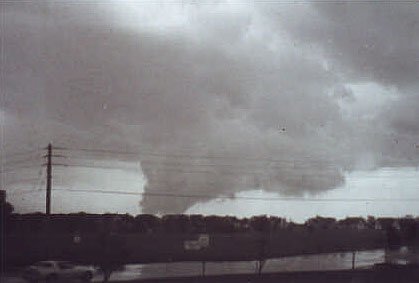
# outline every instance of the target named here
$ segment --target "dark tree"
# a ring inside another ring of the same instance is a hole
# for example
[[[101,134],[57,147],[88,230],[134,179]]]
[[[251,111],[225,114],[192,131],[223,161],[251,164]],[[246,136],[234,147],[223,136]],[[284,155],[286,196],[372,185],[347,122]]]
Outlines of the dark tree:
[[[205,223],[204,216],[202,215],[190,215],[190,228],[192,233],[202,233],[207,232],[207,228]]]
[[[270,224],[269,220],[266,215],[261,215],[263,216],[255,216],[250,219],[250,225],[251,227],[254,231],[266,233],[267,232],[270,230]]]
[[[396,249],[400,248],[401,244],[401,237],[399,232],[393,227],[388,227],[386,230],[387,240],[387,244],[389,249]]]
[[[109,282],[110,277],[113,272],[123,267],[123,263],[126,256],[126,252],[124,248],[123,249],[124,244],[121,238],[114,234],[104,231],[101,235],[99,241],[102,248],[99,252],[101,256],[100,255],[100,260],[97,264],[101,270],[103,274],[103,282]]]
[[[406,217],[399,220],[402,237],[407,244],[409,245],[414,244],[414,242],[418,239],[418,235],[417,226],[415,219],[412,218],[414,217]]]
[[[160,229],[161,222],[160,218],[154,215],[148,214],[140,214],[142,215],[137,215],[134,220],[135,226],[135,230],[141,233],[150,233],[155,232]]]

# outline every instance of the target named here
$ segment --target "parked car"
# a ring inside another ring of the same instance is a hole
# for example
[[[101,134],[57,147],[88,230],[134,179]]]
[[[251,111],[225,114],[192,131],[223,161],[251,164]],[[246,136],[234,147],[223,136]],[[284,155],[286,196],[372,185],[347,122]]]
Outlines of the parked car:
[[[83,282],[90,282],[93,276],[93,270],[87,267],[75,265],[69,262],[61,261],[40,261],[26,268],[23,273],[23,277],[27,280],[31,282],[45,281],[48,282],[55,282],[59,280],[61,281],[72,280],[71,283],[75,280],[79,280]]]

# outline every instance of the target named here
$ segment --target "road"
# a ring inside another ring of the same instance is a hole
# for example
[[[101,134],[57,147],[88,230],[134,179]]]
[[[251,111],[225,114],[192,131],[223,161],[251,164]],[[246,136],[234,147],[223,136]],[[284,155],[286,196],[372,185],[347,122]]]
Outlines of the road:
[[[142,265],[138,264],[134,265],[127,265],[124,270],[114,272],[111,277],[111,282],[144,282],[144,280],[158,280],[153,282],[159,282],[165,280],[164,278],[172,278],[170,282],[191,282],[184,278],[202,276],[202,262],[174,262],[172,263],[161,263]],[[273,259],[266,262],[263,273],[278,274],[290,273],[291,272],[296,273],[306,271],[318,271],[349,270],[352,266],[352,253],[340,253],[336,254],[326,254]],[[205,264],[205,275],[213,278],[217,278],[222,275],[247,274],[246,276],[250,276],[255,273],[256,262],[251,261],[245,262],[210,262]],[[356,268],[360,270],[372,267],[375,264],[384,262],[385,258],[385,254],[383,250],[375,250],[373,251],[365,251],[356,253]],[[24,282],[17,272],[9,272],[7,276],[3,275],[0,282],[9,283],[20,283]],[[390,254],[394,261],[404,254],[403,249],[394,255]],[[92,281],[95,282],[101,282],[102,278],[101,274],[97,272]],[[181,281],[173,281],[173,278],[182,278]],[[403,263],[403,260],[397,263]]]
[[[231,275],[224,275],[200,277],[187,277],[159,279],[153,279],[122,281],[114,281],[112,282],[147,283],[211,283],[215,282],[238,283],[319,283],[327,282],[342,283],[374,283],[378,282],[383,283],[415,283],[419,282],[419,266],[413,267],[400,266],[398,267],[387,267],[380,269],[348,270],[332,271],[291,272],[281,273],[270,273],[259,275],[253,274]],[[25,283],[24,280],[13,277],[2,277],[2,282],[7,283]]]

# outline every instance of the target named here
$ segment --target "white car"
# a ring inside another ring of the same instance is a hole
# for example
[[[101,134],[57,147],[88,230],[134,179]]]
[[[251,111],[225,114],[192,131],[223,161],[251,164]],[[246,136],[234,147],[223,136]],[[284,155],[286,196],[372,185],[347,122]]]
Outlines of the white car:
[[[23,273],[23,277],[27,280],[31,282],[46,281],[46,282],[67,281],[74,282],[75,279],[79,282],[90,282],[93,276],[93,271],[91,268],[80,266],[75,265],[69,262],[61,261],[40,261],[26,268]]]

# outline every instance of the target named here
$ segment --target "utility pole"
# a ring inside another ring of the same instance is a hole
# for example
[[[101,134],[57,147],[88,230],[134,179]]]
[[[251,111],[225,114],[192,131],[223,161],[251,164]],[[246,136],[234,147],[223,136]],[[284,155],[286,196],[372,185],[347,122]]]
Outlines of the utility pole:
[[[51,197],[52,177],[52,147],[51,143],[49,143],[47,149],[47,170],[46,179],[47,177],[46,184],[46,215],[50,215],[51,211]]]

